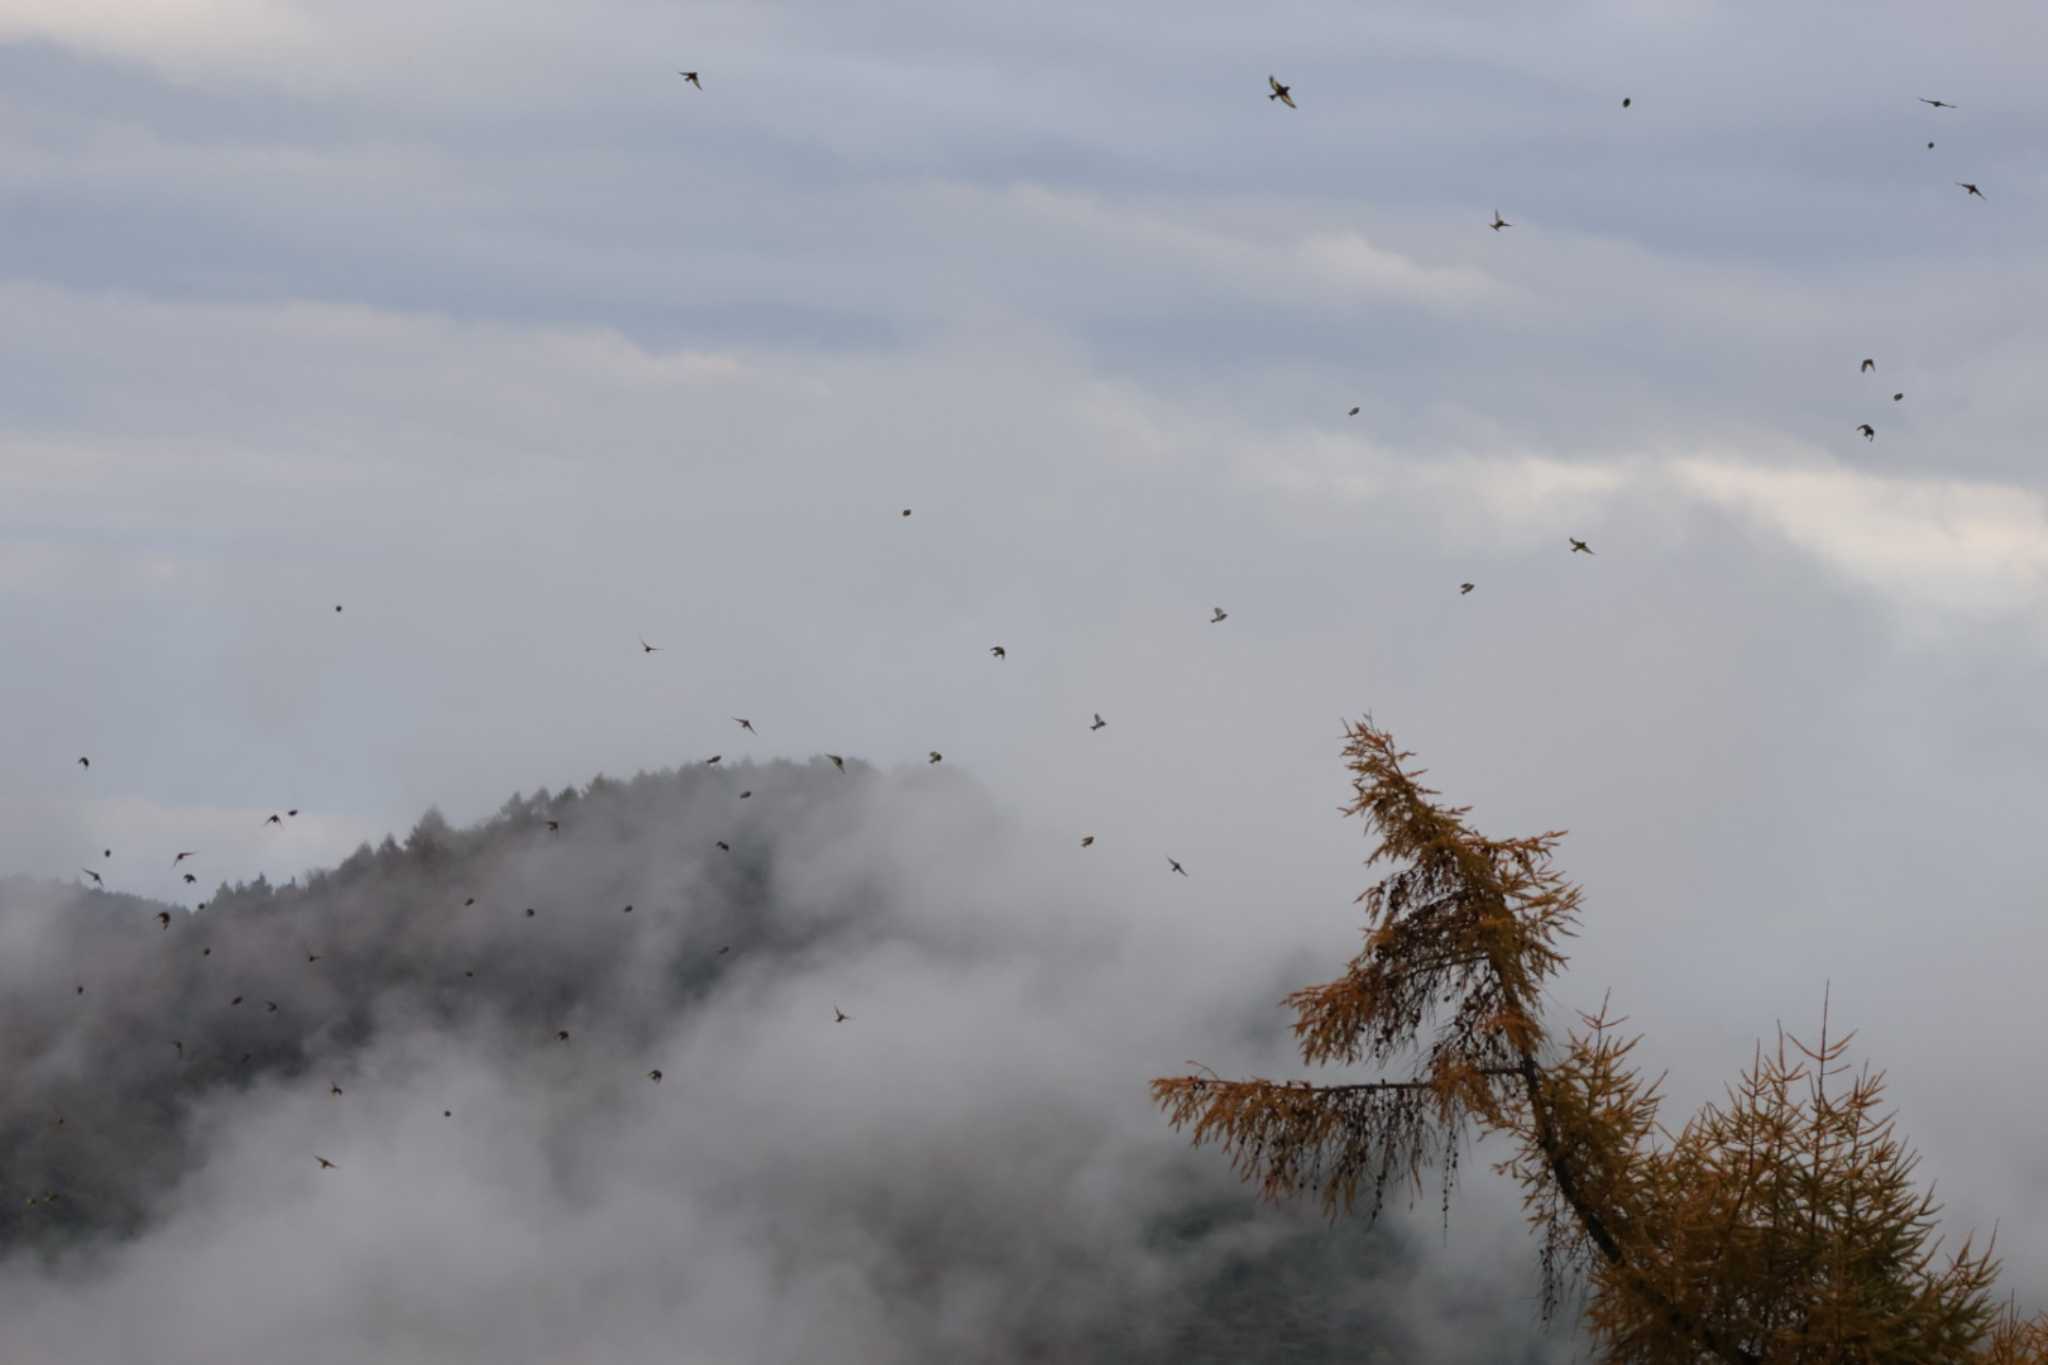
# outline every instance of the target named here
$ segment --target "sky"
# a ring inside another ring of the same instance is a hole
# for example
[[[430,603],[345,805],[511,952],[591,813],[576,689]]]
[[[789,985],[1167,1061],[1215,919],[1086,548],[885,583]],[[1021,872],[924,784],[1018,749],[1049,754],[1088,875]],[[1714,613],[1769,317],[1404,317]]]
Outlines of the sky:
[[[2048,943],[2032,842],[2048,779],[2048,513],[2036,435],[2048,413],[2038,78],[2048,26],[2034,6],[1672,4],[1220,5],[449,4],[11,0],[0,16],[0,705],[0,871],[67,878],[90,864],[123,890],[193,902],[169,854],[202,848],[205,879],[300,875],[439,807],[462,823],[522,791],[707,757],[851,755],[898,773],[941,751],[1043,852],[1007,873],[1020,908],[1062,894],[1088,832],[1100,912],[1188,966],[1117,985],[1232,1007],[1331,976],[1356,945],[1362,831],[1342,819],[1341,718],[1373,713],[1492,834],[1569,829],[1560,862],[1588,895],[1559,1017],[1613,992],[1681,1111],[1714,1096],[1778,1026],[1856,1028],[1958,1229],[1998,1225],[2011,1289],[2048,1295],[2048,1184],[2032,967]],[[1138,1046],[1126,1060],[1136,1088],[1186,1054]],[[1292,85],[1298,110],[1264,99],[1269,73]]]

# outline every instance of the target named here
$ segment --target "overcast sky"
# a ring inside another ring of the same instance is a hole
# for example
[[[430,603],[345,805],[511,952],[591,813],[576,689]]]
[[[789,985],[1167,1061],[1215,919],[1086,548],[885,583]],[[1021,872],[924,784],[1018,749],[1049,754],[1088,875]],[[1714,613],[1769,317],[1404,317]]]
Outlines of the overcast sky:
[[[940,749],[1057,860],[1087,831],[1134,932],[1215,942],[1209,966],[1148,988],[1232,997],[1331,977],[1357,943],[1360,831],[1343,821],[1339,718],[1372,711],[1492,833],[1560,827],[1588,908],[1560,1011],[1613,994],[1681,1108],[1716,1094],[1779,1020],[1809,1034],[1830,981],[1836,1027],[1857,1027],[1959,1225],[2000,1228],[2013,1290],[2048,1294],[2048,1088],[2040,1085],[2038,975],[2048,929],[2035,850],[2048,797],[2048,524],[2040,436],[2048,417],[2039,5],[1579,3],[972,5],[350,0],[6,0],[0,33],[0,870],[68,877],[112,845],[112,884],[190,902],[168,855],[204,848],[206,877],[292,876],[440,807],[473,820],[512,792],[708,756],[854,754],[890,770]],[[1296,111],[1264,99],[1268,73],[1294,85]],[[1132,1084],[1180,1061],[1145,1051]]]

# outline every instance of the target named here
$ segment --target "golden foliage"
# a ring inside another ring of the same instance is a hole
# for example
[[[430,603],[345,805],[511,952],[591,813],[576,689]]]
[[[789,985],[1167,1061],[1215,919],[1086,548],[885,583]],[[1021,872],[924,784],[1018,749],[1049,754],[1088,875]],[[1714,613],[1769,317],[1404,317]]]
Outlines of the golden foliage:
[[[1440,806],[1387,734],[1368,721],[1346,728],[1356,798],[1344,813],[1363,816],[1380,839],[1366,864],[1395,867],[1358,899],[1367,907],[1365,946],[1337,980],[1290,994],[1295,1036],[1307,1065],[1371,1065],[1376,1079],[1332,1085],[1198,1075],[1155,1079],[1151,1092],[1174,1126],[1223,1149],[1238,1172],[1274,1200],[1313,1191],[1331,1215],[1352,1211],[1365,1190],[1375,1217],[1396,1178],[1419,1188],[1425,1168],[1441,1169],[1446,1210],[1461,1141],[1473,1129],[1510,1138],[1513,1153],[1499,1165],[1522,1184],[1528,1218],[1540,1234],[1546,1316],[1575,1272],[1587,1277],[1586,1322],[1608,1361],[1647,1365],[1669,1362],[1978,1362],[1982,1365],[2048,1365],[2048,1314],[2028,1320],[1991,1304],[1998,1262],[1967,1242],[1938,1268],[1932,1196],[1915,1193],[1913,1157],[1880,1110],[1883,1076],[1867,1072],[1832,1090],[1849,1037],[1812,1046],[1781,1036],[1774,1054],[1761,1050],[1723,1103],[1707,1105],[1674,1136],[1659,1124],[1658,1082],[1644,1082],[1629,1060],[1641,1039],[1620,1039],[1604,1009],[1555,1044],[1541,1018],[1541,988],[1566,962],[1557,945],[1575,931],[1580,893],[1549,866],[1561,831],[1506,841],[1486,839],[1464,823],[1468,809]]]

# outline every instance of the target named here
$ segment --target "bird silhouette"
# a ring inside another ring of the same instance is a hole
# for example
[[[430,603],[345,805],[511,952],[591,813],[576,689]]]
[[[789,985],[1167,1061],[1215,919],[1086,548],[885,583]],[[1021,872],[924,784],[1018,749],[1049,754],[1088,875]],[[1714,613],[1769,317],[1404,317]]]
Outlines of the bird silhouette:
[[[631,914],[634,907],[630,904],[628,904],[623,907],[622,913]]]
[[[1575,538],[1568,537],[1571,547],[1571,552],[1593,555],[1594,553],[1585,541]]]
[[[316,1160],[319,1164],[320,1169],[338,1169],[337,1164],[322,1156],[316,1155]]]
[[[1621,107],[1628,110],[1632,105],[1632,97],[1625,97],[1621,103]]]
[[[1934,149],[1935,143],[1931,140],[1926,143],[1926,148],[1930,150]]]
[[[832,762],[836,769],[843,773],[845,769],[845,762],[843,757],[835,754],[827,754],[826,757]]]
[[[280,814],[273,813],[263,822],[267,825],[281,825],[283,822],[283,818]]]
[[[993,657],[999,660],[1006,659],[1006,649],[1000,645],[996,645],[991,648],[990,652]]]
[[[1958,107],[1950,103],[1936,99],[1929,99],[1921,96],[1918,101],[1927,104],[1938,109],[1947,108],[1952,109]]]
[[[182,875],[184,883],[189,885],[196,884],[197,879],[195,874],[186,873]]]
[[[532,907],[527,907],[525,911],[525,917],[535,917],[537,911]]]
[[[171,919],[169,912],[165,911],[159,911],[156,917],[160,924],[160,929],[167,930],[170,925]]]
[[[835,1019],[835,1023],[849,1022],[852,1017],[844,1013],[836,1006],[834,1007]]]
[[[75,994],[81,996],[85,993],[85,989],[82,983],[75,986]]]
[[[96,886],[103,886],[103,879],[99,873],[89,868],[81,869],[83,874],[91,878]]]
[[[751,720],[746,718],[734,717],[736,724],[745,731],[749,733],[757,733]]]
[[[476,897],[469,897],[465,899],[464,904],[465,908],[472,906],[476,903]]]
[[[1876,433],[1874,426],[1867,423],[1859,425],[1856,429],[1867,441],[1874,441],[1874,437]]]
[[[650,654],[656,652],[661,652],[661,647],[652,646],[641,637],[639,641],[642,647],[644,654]]]
[[[211,956],[211,950],[210,946],[202,947],[202,958],[207,958]],[[203,909],[204,905],[202,904],[199,908]]]
[[[704,761],[706,766],[716,766],[722,761],[722,754],[714,754]]]
[[[1227,619],[1228,613],[1224,611],[1221,607],[1214,607],[1212,610],[1212,616],[1209,623],[1213,624],[1220,623]]]
[[[172,1044],[178,1057],[182,1059],[184,1052],[184,1045],[181,1040],[172,1040]]]
[[[571,1036],[569,1030],[558,1030],[556,1034],[557,1040],[561,1042],[565,1042],[569,1041]]]
[[[1892,396],[1892,401],[1897,402],[1902,401],[1904,396],[1903,392],[1895,392]]]
[[[443,1113],[444,1119],[448,1118],[452,1118],[452,1110],[448,1110],[444,1109]]]
[[[343,609],[342,605],[338,604],[334,608],[335,613],[341,613]]]
[[[929,751],[928,758],[928,765],[934,765],[942,762],[942,755],[940,751]]]
[[[729,843],[721,840],[716,842],[716,847],[725,852],[730,852],[731,847]]]
[[[730,951],[730,945],[726,945],[721,947],[716,955],[721,956],[728,954]]]
[[[1860,367],[1860,372],[1866,373],[1872,372],[1876,368],[1874,358],[1866,358],[1862,360]]]
[[[110,859],[112,855],[112,849],[108,848],[103,850],[103,857]]]
[[[343,1095],[343,1089],[336,1084],[330,1083],[330,1095],[337,1097]]]
[[[294,818],[300,813],[298,809],[294,808],[286,811],[287,818]]]
[[[231,1006],[238,1006],[243,1003],[244,997],[240,995],[235,995],[230,1002]]]
[[[173,861],[174,868],[185,859],[197,855],[196,851],[184,851],[176,854]]]
[[[1347,416],[1355,417],[1361,410],[1359,406],[1353,406],[1347,411]]]
[[[1969,182],[1954,182],[1959,186],[1966,189],[1967,195],[1981,198],[1985,197],[1977,185]]]
[[[266,1013],[275,1013],[279,1011],[279,1005],[273,1001],[265,1001]]]
[[[1092,732],[1106,727],[1106,722],[1103,718],[1100,713],[1093,713],[1093,720],[1090,728]]]
[[[1493,220],[1489,226],[1496,232],[1504,228],[1511,227],[1514,225],[1504,219],[1496,210]]]
[[[663,1078],[663,1072],[659,1069],[651,1069],[647,1074],[648,1079],[658,1084]]]
[[[701,92],[702,88],[698,73],[694,71],[680,72],[677,73],[682,76],[685,81],[697,87]]]
[[[1091,835],[1084,835],[1080,841],[1081,845],[1084,849],[1092,846],[1095,841],[1095,836]]]
[[[1291,97],[1291,86],[1284,85],[1278,82],[1276,77],[1269,75],[1269,84],[1271,92],[1268,96],[1269,100],[1278,100],[1290,108],[1298,108]]]
[[[1475,589],[1476,585],[1471,582],[1464,582],[1460,584],[1459,590],[1461,595],[1466,595],[1470,593]]]
[[[88,757],[81,756],[76,760],[79,766],[89,769],[91,765]]]
[[[910,517],[912,514],[912,509],[908,508],[904,508],[901,512],[901,517],[906,518]]]
[[[557,820],[550,819],[545,821],[546,828],[551,832],[559,832],[561,823]]]
[[[320,955],[313,953],[308,953],[306,960],[308,964],[313,964],[320,960]]]
[[[743,790],[739,795],[739,799],[749,799],[753,793],[749,790]]]
[[[1183,866],[1175,859],[1168,857],[1169,866],[1172,871],[1184,877],[1188,876]]]

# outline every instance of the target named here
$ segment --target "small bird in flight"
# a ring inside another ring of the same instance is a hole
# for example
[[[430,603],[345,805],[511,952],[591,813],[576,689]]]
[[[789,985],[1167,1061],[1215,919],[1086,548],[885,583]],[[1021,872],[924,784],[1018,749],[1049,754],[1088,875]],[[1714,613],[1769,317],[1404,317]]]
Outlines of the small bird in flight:
[[[1493,220],[1489,226],[1497,232],[1503,228],[1512,227],[1513,224],[1504,219],[1496,210]]]
[[[730,852],[731,848],[730,844],[722,840],[716,841],[716,847],[725,852]]]
[[[558,1030],[556,1036],[558,1041],[566,1043],[571,1037],[570,1032],[566,1030]]]
[[[1959,186],[1966,189],[1967,195],[1981,198],[1985,198],[1976,184],[1967,182],[1954,182]]]
[[[682,76],[685,81],[697,87],[701,92],[702,88],[699,73],[692,71],[679,71],[678,74]]]
[[[319,1164],[320,1169],[338,1169],[337,1165],[323,1156],[316,1155],[316,1160]]]
[[[1892,396],[1892,401],[1897,402],[1902,401],[1904,396],[1903,392],[1895,392]]]
[[[160,924],[161,930],[167,930],[170,925],[171,919],[169,912],[165,911],[159,911],[156,917]]]
[[[1099,713],[1093,713],[1093,721],[1090,727],[1091,731],[1099,730],[1106,727],[1106,722]]]
[[[1626,110],[1632,106],[1632,97],[1625,97],[1620,105]]]
[[[1095,836],[1091,835],[1084,835],[1081,840],[1081,845],[1084,849],[1092,846],[1095,841]]]
[[[656,652],[661,652],[661,647],[653,646],[645,641],[643,636],[639,641],[642,647],[644,654],[650,654]]]
[[[934,765],[942,762],[942,754],[938,750],[929,751],[928,761],[928,765]]]
[[[182,1059],[184,1052],[184,1045],[181,1040],[173,1039],[172,1043],[178,1057]]]
[[[714,754],[704,761],[707,766],[714,766],[721,762],[722,754]]]
[[[1860,425],[1855,429],[1868,441],[1874,441],[1875,429],[1871,424],[1865,423]]]
[[[547,829],[551,832],[559,832],[561,823],[557,820],[550,819],[545,821]]]
[[[749,799],[752,794],[751,790],[743,790],[740,794],[740,799]]]
[[[1361,410],[1359,406],[1353,406],[1348,411],[1347,416],[1355,417]]]
[[[1220,623],[1227,619],[1228,614],[1220,607],[1214,607],[1212,610],[1211,624]]]
[[[231,1006],[238,1006],[243,1003],[244,997],[239,994],[231,999]]]
[[[850,1021],[852,1017],[845,1014],[837,1007],[834,1007],[835,1019],[835,1023]]]
[[[320,959],[320,955],[313,953],[308,953],[306,960],[309,965],[315,963]]]
[[[272,824],[279,825],[283,824],[283,818],[280,814],[273,813],[268,817],[264,823],[268,825]]]
[[[735,723],[746,732],[751,733],[757,733],[753,724],[750,719],[744,718],[734,717]]]
[[[730,951],[730,945],[725,945],[720,948],[717,955],[722,956],[728,954]]]
[[[100,874],[90,868],[82,869],[83,874],[91,878],[96,885],[103,886],[103,880]]]
[[[299,810],[295,808],[291,809],[288,809],[286,813],[287,817],[294,818],[299,814]]]
[[[633,913],[633,906],[629,904],[623,907],[622,913],[629,914]]]
[[[652,1069],[647,1074],[648,1079],[658,1084],[663,1078],[663,1072],[659,1069]]]
[[[1175,859],[1169,857],[1168,861],[1172,871],[1184,877],[1188,876],[1183,866]]]
[[[279,1008],[278,1004],[273,1001],[265,1001],[266,1013],[274,1013],[278,1012]]]
[[[991,648],[990,653],[996,659],[1001,660],[1006,658],[1006,649],[1000,645],[996,645]]]
[[[464,904],[465,907],[474,906],[476,898],[472,896],[465,899]]]
[[[1920,97],[1919,102],[1925,103],[1938,109],[1945,108],[1955,108],[1955,105],[1936,99],[1928,99],[1924,97]]]
[[[1464,582],[1460,584],[1459,590],[1461,595],[1466,595],[1472,592],[1475,588],[1476,584],[1469,582]]]
[[[1875,367],[1875,362],[1873,358],[1866,358],[1862,360],[1860,367],[1860,372],[1867,373],[1874,371]]]
[[[197,855],[196,851],[186,851],[177,853],[174,858],[173,865],[175,867],[185,859]]]
[[[330,1083],[330,1095],[336,1097],[343,1095],[343,1089],[336,1084]]]
[[[88,757],[81,756],[77,761],[79,766],[89,769],[91,765]]]
[[[1271,91],[1268,96],[1269,100],[1278,100],[1290,108],[1298,108],[1291,97],[1291,87],[1280,83],[1273,76],[1269,74],[1269,84]]]
[[[531,918],[536,916],[536,910],[532,907],[527,907],[525,910],[525,917]]]
[[[901,517],[908,518],[912,515],[912,509],[908,508],[904,508],[901,512]]]
[[[1580,539],[1568,537],[1571,547],[1571,552],[1577,553],[1594,554],[1586,542]]]
[[[845,769],[845,762],[842,756],[834,754],[827,754],[826,757],[832,762],[836,769],[843,773]]]
[[[185,873],[183,876],[184,883],[189,885],[196,884],[197,879],[195,874]]]

